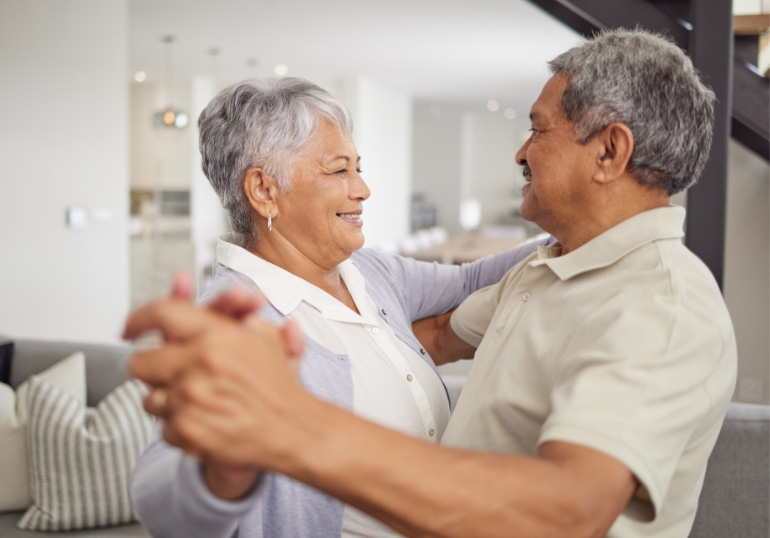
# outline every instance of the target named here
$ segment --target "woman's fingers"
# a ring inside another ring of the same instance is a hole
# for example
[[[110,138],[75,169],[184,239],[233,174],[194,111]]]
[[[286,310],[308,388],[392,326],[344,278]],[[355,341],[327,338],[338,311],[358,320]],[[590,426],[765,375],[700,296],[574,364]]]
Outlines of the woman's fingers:
[[[163,387],[169,384],[190,366],[194,356],[191,349],[180,344],[173,344],[169,343],[160,348],[143,351],[135,353],[129,361],[128,368],[130,375],[154,387]]]
[[[172,286],[171,297],[191,301],[194,299],[194,284],[192,276],[185,271],[175,271],[172,280]]]
[[[224,292],[206,305],[208,309],[223,315],[236,319],[241,320],[252,314],[266,303],[262,295],[253,293],[240,286],[236,286]]]
[[[186,340],[194,337],[218,321],[217,316],[212,312],[198,308],[185,299],[171,298],[153,301],[135,311],[129,316],[124,329],[123,338],[128,339],[136,339],[144,333],[153,330],[160,330],[167,340]]]
[[[289,320],[280,328],[280,330],[286,350],[286,352],[290,359],[299,359],[304,351],[304,341],[298,325],[295,321]]]

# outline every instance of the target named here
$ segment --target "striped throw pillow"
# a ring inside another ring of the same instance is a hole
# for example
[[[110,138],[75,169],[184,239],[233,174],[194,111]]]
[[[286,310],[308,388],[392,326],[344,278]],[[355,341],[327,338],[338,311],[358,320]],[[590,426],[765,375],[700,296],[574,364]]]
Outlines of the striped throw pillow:
[[[30,380],[28,399],[27,445],[31,495],[34,502],[18,523],[19,528],[28,530],[63,531],[126,524],[135,520],[127,494],[127,480],[135,461],[150,439],[153,427],[152,419],[142,410],[141,401],[147,389],[138,381],[130,380],[119,386],[94,408],[86,408],[81,401],[34,376]]]

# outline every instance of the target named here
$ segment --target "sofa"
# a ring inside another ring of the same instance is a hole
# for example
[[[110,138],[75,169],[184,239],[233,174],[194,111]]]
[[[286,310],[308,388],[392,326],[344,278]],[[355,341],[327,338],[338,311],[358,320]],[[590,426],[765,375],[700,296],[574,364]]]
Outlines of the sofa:
[[[710,460],[691,538],[766,538],[770,533],[770,406],[732,403]],[[16,339],[10,347],[0,348],[0,380],[16,388],[30,376],[38,373],[70,354],[81,350],[86,356],[87,404],[93,407],[116,387],[127,380],[126,363],[132,351],[128,346]],[[149,536],[138,523],[127,525],[80,531],[68,532],[67,536],[144,537]],[[51,536],[50,532],[31,532],[17,529],[16,524],[23,512],[0,513],[0,535],[4,538],[32,538],[36,536]],[[444,376],[452,403],[456,402],[464,381],[463,376]]]
[[[0,380],[9,384],[15,389],[32,375],[39,373],[79,350],[85,354],[87,405],[93,407],[103,400],[105,396],[128,379],[126,363],[131,353],[129,346],[68,342],[60,342],[26,339],[14,339],[11,346],[5,346],[4,355],[0,356],[0,376],[7,378]],[[132,538],[150,536],[139,523],[62,533],[68,536],[111,537]],[[24,511],[0,513],[0,538],[16,538],[51,537],[54,533],[19,530],[16,525]],[[7,337],[0,337],[0,343],[10,341]]]

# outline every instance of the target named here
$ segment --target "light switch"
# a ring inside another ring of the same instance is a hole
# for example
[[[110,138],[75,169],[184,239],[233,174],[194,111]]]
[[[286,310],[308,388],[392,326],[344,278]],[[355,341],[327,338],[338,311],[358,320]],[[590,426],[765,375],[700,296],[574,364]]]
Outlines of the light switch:
[[[90,225],[88,209],[82,206],[69,206],[66,210],[66,223],[68,228],[75,230],[79,230],[87,228]]]

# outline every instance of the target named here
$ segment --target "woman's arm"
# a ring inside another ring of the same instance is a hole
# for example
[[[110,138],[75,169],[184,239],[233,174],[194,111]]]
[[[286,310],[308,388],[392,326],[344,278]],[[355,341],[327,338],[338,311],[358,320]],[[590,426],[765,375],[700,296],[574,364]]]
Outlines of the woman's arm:
[[[169,537],[212,537],[229,538],[235,533],[241,518],[253,508],[257,500],[254,493],[242,501],[230,502],[221,499],[210,491],[204,480],[199,462],[187,456],[180,450],[159,439],[151,444],[139,458],[129,481],[129,495],[133,509],[139,520],[151,535]]]
[[[356,253],[353,258],[366,278],[370,294],[377,300],[375,295],[389,289],[389,294],[397,297],[410,324],[416,320],[442,314],[456,307],[469,295],[474,292],[497,282],[515,265],[534,253],[538,246],[548,244],[554,240],[550,237],[524,243],[512,249],[473,262],[460,265],[451,265],[425,262],[406,257],[385,254],[365,249]]]
[[[454,309],[444,314],[418,320],[412,324],[413,332],[433,360],[436,366],[463,359],[469,359],[474,356],[476,348],[462,340],[453,330],[450,323],[450,318]]]

